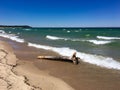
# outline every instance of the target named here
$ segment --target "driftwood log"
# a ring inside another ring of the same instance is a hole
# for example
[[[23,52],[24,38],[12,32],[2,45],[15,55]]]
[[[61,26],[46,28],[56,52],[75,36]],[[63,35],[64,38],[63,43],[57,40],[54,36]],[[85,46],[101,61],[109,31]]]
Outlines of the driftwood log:
[[[75,63],[77,65],[79,63],[79,59],[81,58],[77,57],[76,58],[76,53],[75,53],[71,56],[73,57],[61,56],[40,56],[36,57],[39,59],[43,59],[54,60],[67,61],[72,61],[74,65]]]

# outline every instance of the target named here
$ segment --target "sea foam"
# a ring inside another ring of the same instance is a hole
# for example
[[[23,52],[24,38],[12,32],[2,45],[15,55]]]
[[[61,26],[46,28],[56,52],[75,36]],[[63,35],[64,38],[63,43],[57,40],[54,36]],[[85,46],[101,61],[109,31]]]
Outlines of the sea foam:
[[[97,45],[101,45],[111,43],[111,41],[105,41],[93,40],[87,40],[87,41]]]
[[[63,40],[68,41],[66,40],[73,41],[83,41],[81,39],[77,39],[65,38],[55,36],[47,35],[46,38],[52,40]]]
[[[67,33],[68,33],[72,32],[68,30]]]
[[[116,39],[120,39],[120,37],[111,37],[101,36],[97,36],[98,39],[102,39],[109,40]]]
[[[4,34],[5,32],[6,31],[0,30],[0,33]]]
[[[47,35],[46,38],[53,40],[58,40],[63,39],[65,38],[62,38],[54,36]]]
[[[71,57],[74,52],[77,52],[77,57],[80,57],[82,61],[92,64],[102,67],[108,68],[111,69],[115,69],[120,70],[120,62],[117,61],[112,58],[108,57],[104,57],[99,55],[94,55],[85,53],[79,52],[73,49],[71,49],[67,47],[62,47],[60,48],[48,46],[37,44],[32,43],[28,43],[28,46],[30,46],[43,49],[47,50],[51,50],[58,53],[63,56],[70,56]]]
[[[10,39],[17,42],[24,43],[24,39],[20,39],[19,36],[14,35],[16,34],[7,34],[5,31],[1,30],[0,31],[0,36],[6,38]]]

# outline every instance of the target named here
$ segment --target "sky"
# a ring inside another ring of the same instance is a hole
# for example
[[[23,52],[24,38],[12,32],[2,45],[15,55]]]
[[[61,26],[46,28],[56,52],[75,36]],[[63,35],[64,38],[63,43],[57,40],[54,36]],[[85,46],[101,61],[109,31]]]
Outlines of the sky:
[[[120,0],[0,0],[0,25],[29,25],[35,27],[120,27]]]

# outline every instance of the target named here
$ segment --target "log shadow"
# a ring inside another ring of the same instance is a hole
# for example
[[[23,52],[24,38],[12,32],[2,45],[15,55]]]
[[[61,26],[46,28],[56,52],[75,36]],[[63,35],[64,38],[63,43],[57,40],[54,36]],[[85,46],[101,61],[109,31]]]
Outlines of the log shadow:
[[[73,61],[68,59],[45,59],[48,60],[57,61],[66,62],[73,63]]]
[[[58,61],[62,62],[73,63],[73,61],[69,59],[60,59],[62,58],[58,59],[52,59],[48,58],[50,59],[43,59],[45,60]],[[79,62],[78,60],[77,65]]]

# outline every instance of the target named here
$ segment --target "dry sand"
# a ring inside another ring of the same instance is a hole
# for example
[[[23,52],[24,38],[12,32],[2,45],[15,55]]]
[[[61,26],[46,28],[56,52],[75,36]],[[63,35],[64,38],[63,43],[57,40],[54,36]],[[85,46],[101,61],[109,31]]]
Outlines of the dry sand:
[[[3,42],[0,41],[0,90],[31,90],[35,89],[35,88],[31,86],[26,83],[26,80],[24,76],[19,76],[14,73],[12,72],[14,71],[12,71],[14,67],[16,64],[17,59],[13,52],[11,47],[9,47],[9,45],[7,43]]]

